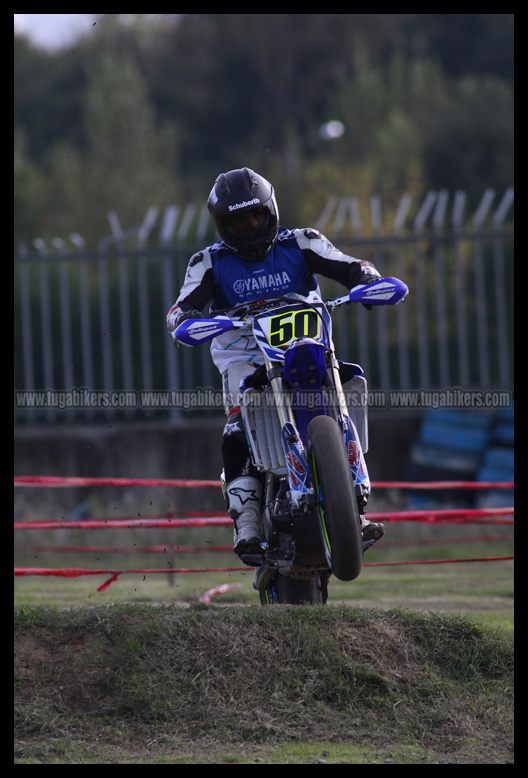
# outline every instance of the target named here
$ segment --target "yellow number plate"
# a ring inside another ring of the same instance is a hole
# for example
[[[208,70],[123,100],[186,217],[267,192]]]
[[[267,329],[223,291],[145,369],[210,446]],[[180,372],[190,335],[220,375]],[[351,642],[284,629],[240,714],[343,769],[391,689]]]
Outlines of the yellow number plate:
[[[313,310],[307,309],[302,309],[298,310],[292,310],[270,317],[269,324],[269,334],[268,336],[270,345],[274,347],[282,347],[287,345],[296,339],[304,337],[310,337],[316,339],[320,338],[320,318]]]

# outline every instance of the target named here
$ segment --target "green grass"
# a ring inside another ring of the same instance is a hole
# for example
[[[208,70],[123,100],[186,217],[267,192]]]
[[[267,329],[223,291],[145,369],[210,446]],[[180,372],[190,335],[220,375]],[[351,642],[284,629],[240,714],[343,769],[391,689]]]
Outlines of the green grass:
[[[513,763],[513,642],[510,636],[462,617],[420,613],[402,609],[384,610],[344,605],[227,608],[197,604],[186,607],[137,603],[68,609],[22,606],[15,609],[15,764],[125,763],[317,763],[319,759],[329,763]]]
[[[34,576],[15,579],[15,764],[190,764],[194,763],[227,764],[416,764],[513,763],[513,663],[514,597],[513,561],[401,566],[365,567],[357,580],[346,584],[331,578],[327,607],[260,607],[251,570],[217,573],[208,568],[240,566],[233,553],[168,554],[30,551],[16,550],[15,565],[23,567],[112,569],[199,568],[205,572],[174,575],[172,583],[166,574],[123,573],[105,592],[96,589],[109,575],[68,578]],[[480,529],[392,525],[384,541],[365,554],[366,562],[511,556],[514,541],[465,542],[465,536],[480,534]],[[230,543],[230,530],[210,529],[179,533],[110,531],[94,536],[81,532],[19,533],[16,543],[75,545],[86,543],[122,547],[174,542],[201,545]],[[208,589],[227,583],[237,586],[205,606],[198,601]],[[417,541],[444,538],[442,545],[391,547],[389,541]]]
[[[512,634],[514,626],[514,604],[513,561],[380,567],[365,567],[356,582],[344,583],[332,578],[329,589],[330,602],[345,602],[352,605],[387,608],[401,607],[419,610],[466,615],[482,623],[499,626]],[[176,554],[171,564],[179,568],[203,568],[203,573],[176,574],[171,584],[166,574],[149,574],[125,573],[105,591],[97,592],[98,586],[111,576],[104,575],[69,578],[33,576],[15,579],[14,605],[47,605],[59,607],[141,602],[194,603],[209,589],[225,584],[233,584],[237,586],[214,600],[226,604],[255,604],[260,601],[253,587],[253,574],[251,570],[218,573],[208,572],[207,567],[240,567],[240,562],[233,554],[210,553],[199,555]],[[95,569],[167,569],[169,562],[165,554],[62,554],[17,552],[16,566],[38,566],[48,568],[77,567]],[[513,552],[513,541],[424,547],[384,548],[381,543],[365,554],[365,562],[398,561],[412,559],[448,559],[460,557],[510,556]],[[210,536],[213,542],[227,543],[230,538],[225,534]],[[399,536],[391,526],[391,538]],[[203,544],[204,537],[192,539]],[[127,545],[120,537],[119,545]]]

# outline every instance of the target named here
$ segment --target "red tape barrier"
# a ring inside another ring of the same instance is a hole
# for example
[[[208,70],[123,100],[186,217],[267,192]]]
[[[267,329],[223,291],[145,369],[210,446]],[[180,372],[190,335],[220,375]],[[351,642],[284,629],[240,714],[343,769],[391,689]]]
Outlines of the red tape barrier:
[[[14,476],[14,486],[49,487],[107,486],[116,486],[120,487],[131,486],[160,486],[180,488],[221,488],[221,483],[217,480],[158,479],[108,478],[75,477],[36,476]],[[485,482],[463,481],[413,482],[372,482],[372,488],[400,488],[425,490],[468,489],[482,490],[491,489],[514,489],[514,482]]]
[[[231,526],[231,519],[227,516],[213,516],[182,518],[107,519],[78,521],[53,521],[15,522],[14,529],[42,529],[149,528],[204,526]],[[14,477],[14,486],[51,487],[103,486],[160,486],[182,488],[220,488],[221,484],[217,481],[204,481],[173,479],[82,478],[45,476],[31,477]],[[385,521],[418,521],[430,523],[464,522],[513,524],[513,519],[499,519],[500,516],[510,516],[514,514],[513,506],[508,508],[429,510],[369,514],[370,520]],[[236,567],[196,569],[190,568],[111,570],[90,570],[82,568],[51,569],[47,568],[14,568],[14,576],[40,575],[73,578],[90,575],[112,575],[109,579],[99,586],[97,591],[105,590],[124,573],[165,574],[246,571],[254,569],[246,566]],[[464,482],[445,481],[441,482],[374,482],[372,488],[394,488],[443,490],[456,489],[514,489],[514,482]],[[366,567],[501,561],[513,560],[514,556],[436,560],[423,560],[365,563]]]
[[[102,519],[96,520],[24,521],[14,522],[14,529],[90,529],[113,528],[127,529],[144,528],[168,528],[214,526],[232,526],[232,521],[227,515],[204,518],[178,519]]]
[[[63,529],[85,529],[118,528],[125,529],[148,528],[169,528],[211,526],[232,526],[232,521],[227,514],[205,518],[173,519],[152,519],[148,518],[138,519],[100,519],[96,520],[24,521],[14,522],[14,529],[24,530]],[[377,521],[397,522],[456,523],[466,522],[475,523],[485,523],[514,524],[514,519],[500,519],[501,516],[510,516],[514,514],[514,507],[501,507],[503,508],[427,510],[391,512],[374,512],[368,514],[370,520]]]
[[[239,589],[242,585],[239,583],[230,583],[228,584],[223,584],[217,587],[207,590],[200,598],[200,602],[210,604],[211,598],[231,590],[235,589]]]
[[[174,479],[144,479],[122,478],[100,478],[78,477],[32,476],[14,476],[14,486],[53,487],[102,486],[115,486],[119,487],[132,486],[139,486],[143,487],[158,486],[181,488],[221,488],[221,483],[217,480],[196,480]]]
[[[243,571],[253,570],[255,568],[243,567],[226,567],[222,568],[182,568],[160,569],[140,569],[118,570],[106,570],[108,569],[95,570],[80,568],[53,569],[47,568],[14,568],[14,573],[15,577],[36,575],[43,576],[56,576],[68,578],[76,578],[84,576],[99,575],[106,575],[111,574],[111,578],[106,581],[97,588],[98,592],[106,589],[123,574],[127,573],[144,574],[144,578],[148,574],[179,574],[213,572],[220,572]]]
[[[117,581],[120,575],[127,574],[175,574],[201,573],[208,572],[230,572],[251,571],[255,568],[244,566],[246,567],[202,568],[141,569],[115,570],[102,569],[98,570],[79,568],[52,569],[48,568],[14,568],[14,575],[18,577],[35,575],[46,576],[55,576],[69,578],[76,578],[84,576],[101,575],[111,575],[111,577],[97,588],[98,592],[108,589],[112,582]],[[515,559],[512,555],[502,557],[487,557],[441,560],[423,560],[392,562],[384,562],[364,563],[364,567],[385,566],[420,565],[501,561],[511,561]]]
[[[65,546],[33,545],[15,545],[13,550],[37,553],[45,552],[66,553],[107,553],[111,554],[122,553],[139,553],[143,554],[148,553],[188,553],[207,553],[212,552],[227,553],[232,551],[234,545],[181,546],[162,545],[138,546],[134,545],[133,547],[72,545]],[[512,537],[508,534],[507,535],[499,536],[486,535],[481,538],[482,541],[493,541],[505,539],[507,540]],[[383,547],[387,547],[386,543]]]

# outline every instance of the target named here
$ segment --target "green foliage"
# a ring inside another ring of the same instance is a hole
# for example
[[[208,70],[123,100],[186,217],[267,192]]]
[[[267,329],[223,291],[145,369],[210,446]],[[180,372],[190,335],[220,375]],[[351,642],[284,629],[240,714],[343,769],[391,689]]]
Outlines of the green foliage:
[[[484,182],[489,181],[491,185],[499,191],[504,191],[514,181],[513,114],[513,90],[504,82],[496,79],[467,76],[459,81],[434,107],[430,114],[426,117],[423,156],[426,175],[439,188],[450,188],[455,180],[467,193],[470,204],[475,208],[482,195]]]
[[[16,246],[29,236],[37,236],[44,225],[44,218],[46,214],[46,208],[45,197],[46,187],[43,174],[36,163],[29,156],[27,150],[27,140],[21,131],[16,131],[14,142],[14,236]]]
[[[66,141],[60,141],[55,144],[49,157],[50,188],[53,194],[55,209],[50,215],[50,223],[59,234],[66,233],[77,225],[79,230],[92,244],[109,232],[107,213],[116,209],[124,227],[140,224],[150,204],[166,205],[178,198],[177,180],[174,176],[175,140],[168,127],[157,128],[146,85],[135,60],[106,51],[90,70],[86,91],[83,95],[82,110],[86,150],[82,153]]]
[[[16,243],[80,232],[92,247],[109,232],[107,211],[116,211],[124,228],[139,224],[149,207],[203,202],[215,176],[222,170],[248,164],[272,179],[279,193],[285,224],[308,214],[318,214],[330,196],[354,196],[366,200],[374,193],[392,198],[407,191],[420,193],[429,188],[467,189],[472,203],[487,186],[502,191],[513,183],[513,14],[188,14],[136,15],[136,23],[122,23],[118,14],[105,14],[76,46],[50,54],[34,49],[22,38],[15,38],[15,127],[17,137],[27,138],[23,151],[19,140],[15,155]],[[345,123],[345,136],[333,142],[320,141],[317,129],[332,117]]]

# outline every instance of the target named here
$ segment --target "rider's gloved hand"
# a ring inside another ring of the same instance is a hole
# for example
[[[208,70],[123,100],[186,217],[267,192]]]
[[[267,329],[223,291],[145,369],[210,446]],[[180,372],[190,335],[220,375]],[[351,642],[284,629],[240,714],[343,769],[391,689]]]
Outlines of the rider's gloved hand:
[[[185,320],[192,318],[202,318],[202,314],[200,311],[196,310],[189,310],[191,311],[184,312],[178,319],[178,325]]]
[[[184,321],[188,319],[197,318],[202,318],[202,314],[200,311],[192,309],[194,310],[185,311],[180,314],[177,318],[175,322],[175,330],[171,333],[174,345],[177,349],[180,345],[180,341],[175,337],[174,333],[178,326]]]
[[[375,282],[381,280],[381,276],[375,275],[368,273],[364,273],[360,278],[357,283],[358,285],[363,284],[370,284]]]
[[[249,388],[254,388],[258,390],[261,390],[268,384],[267,371],[265,366],[260,366],[252,373],[242,379],[240,383],[240,390],[244,391]]]
[[[357,283],[357,285],[366,284],[370,284],[380,280],[381,277],[376,275],[364,273],[360,278]],[[363,307],[368,310],[372,310],[373,305],[366,303],[362,303]]]

